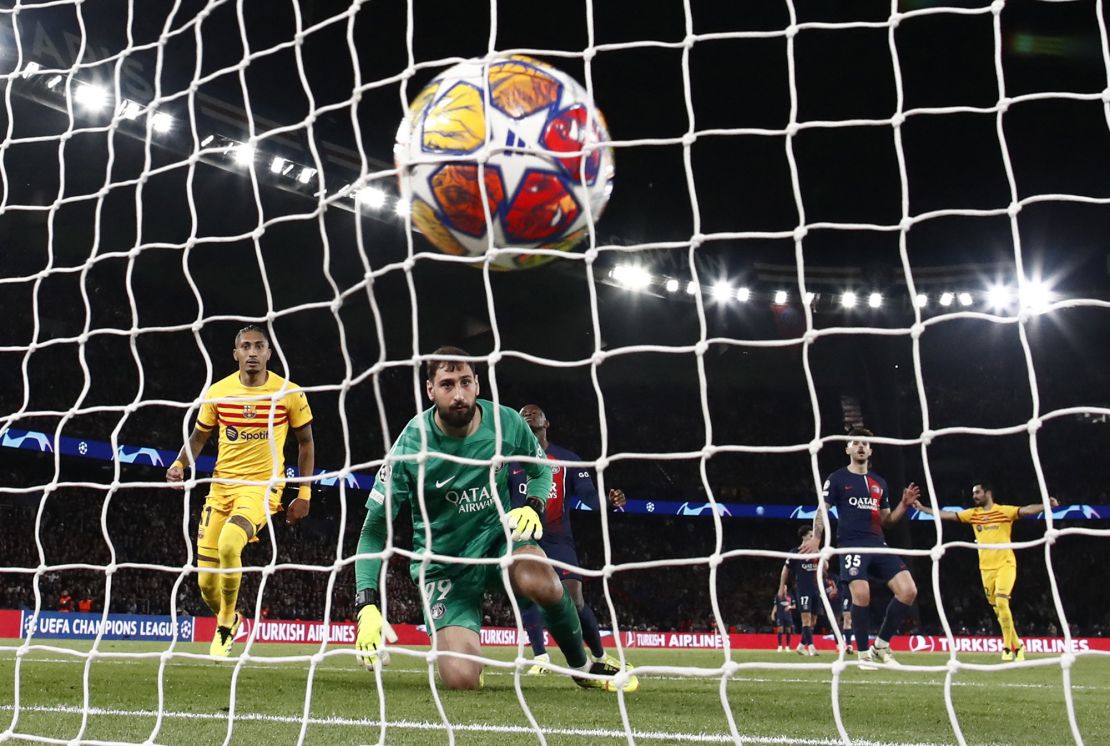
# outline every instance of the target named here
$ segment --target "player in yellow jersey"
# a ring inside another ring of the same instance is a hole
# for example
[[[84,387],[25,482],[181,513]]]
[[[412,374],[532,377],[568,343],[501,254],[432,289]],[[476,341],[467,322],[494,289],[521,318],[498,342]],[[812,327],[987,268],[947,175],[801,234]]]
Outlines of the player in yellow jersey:
[[[1035,503],[1019,507],[994,503],[992,486],[984,481],[973,485],[972,498],[975,507],[960,511],[938,511],[941,520],[971,524],[974,528],[976,542],[979,546],[979,563],[983,586],[987,597],[1000,623],[1004,645],[1002,661],[1024,660],[1024,648],[1017,634],[1010,606],[1011,593],[1016,580],[1016,559],[1012,548],[992,549],[986,545],[1011,543],[1012,524],[1022,517],[1035,515],[1044,511],[1044,503]],[[919,501],[913,507],[932,515],[933,510]],[[1050,506],[1058,507],[1057,499],[1049,497]]]
[[[193,432],[165,476],[170,483],[181,483],[186,464],[194,462],[215,429],[219,429],[215,477],[202,510],[198,532],[197,567],[229,569],[242,568],[241,552],[265,527],[268,515],[281,510],[281,496],[284,486],[284,444],[291,426],[298,442],[298,473],[311,476],[314,469],[314,445],[311,426],[312,416],[306,396],[294,384],[266,369],[272,352],[265,329],[251,324],[237,333],[233,353],[239,371],[209,386]],[[202,598],[217,617],[217,630],[209,651],[213,657],[228,657],[242,618],[236,607],[242,572],[216,573],[200,571],[198,578]],[[286,514],[289,525],[298,522],[309,513],[310,485],[302,483]]]

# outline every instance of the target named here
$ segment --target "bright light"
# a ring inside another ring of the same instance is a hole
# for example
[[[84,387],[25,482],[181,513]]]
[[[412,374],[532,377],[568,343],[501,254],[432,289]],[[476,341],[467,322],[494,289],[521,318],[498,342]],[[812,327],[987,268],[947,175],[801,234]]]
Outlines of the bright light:
[[[200,143],[201,147],[206,147],[214,141],[214,135],[208,135]]]
[[[774,303],[781,305],[786,303],[788,299],[788,295],[787,291],[783,290],[777,290],[774,296]]]
[[[25,79],[41,70],[41,65],[34,61],[29,61],[25,66],[20,76]]]
[[[673,293],[677,291],[679,287],[679,280],[671,278],[666,281],[665,286],[666,292]]]
[[[915,296],[915,303],[918,308],[925,308],[928,304],[928,295],[920,293]]]
[[[142,107],[136,102],[129,100],[125,100],[121,108],[120,113],[121,117],[126,120],[134,120],[143,112]]]
[[[371,186],[366,186],[357,191],[355,197],[357,202],[367,207],[374,209],[379,209],[384,206],[387,198],[386,192],[379,188]]]
[[[53,75],[46,83],[46,87],[51,90],[57,87],[57,86],[63,79],[61,75]]]
[[[296,180],[302,184],[307,184],[310,182],[317,172],[315,168],[303,167]]]
[[[814,292],[806,292],[804,298],[806,304],[809,305],[813,303],[816,296]]]
[[[732,288],[727,282],[722,280],[715,283],[712,289],[712,297],[717,301],[723,303],[731,299],[733,292]]]
[[[649,286],[652,281],[652,276],[650,272],[643,267],[638,265],[622,265],[616,266],[613,272],[613,276],[615,280],[627,289],[637,291],[641,290]]]
[[[247,166],[253,162],[255,154],[255,149],[253,145],[246,143],[234,146],[231,150],[236,164],[243,166]]]
[[[946,307],[951,305],[954,299],[954,294],[951,292],[945,292],[940,295],[939,301],[940,305]]]
[[[961,306],[970,306],[973,301],[972,295],[968,292],[965,291],[958,294],[957,298]]]
[[[405,218],[411,213],[411,204],[409,201],[402,199],[398,199],[394,207],[394,211],[397,216],[401,218]]]
[[[1054,299],[1054,294],[1045,283],[1038,281],[1028,281],[1021,289],[1019,293],[1020,302],[1022,307],[1035,313],[1039,313],[1044,312]]]
[[[881,307],[883,301],[883,297],[881,293],[876,292],[872,292],[868,298],[868,303],[869,307],[874,309]]]
[[[75,101],[83,107],[91,111],[98,111],[102,109],[107,105],[109,96],[107,90],[100,86],[88,84],[79,83],[73,95]]]
[[[686,287],[686,293],[689,295],[694,295],[698,290],[698,285],[693,281],[689,281]]]
[[[280,157],[274,157],[271,162],[270,167],[270,172],[276,174],[280,174],[285,164],[285,159]]]
[[[987,292],[987,303],[992,309],[999,310],[1005,309],[1009,306],[1011,299],[1011,291],[1007,286],[1001,285],[992,285]]]
[[[742,287],[737,290],[736,295],[736,299],[741,302],[745,302],[749,301],[751,296],[751,292],[749,288],[745,287]]]
[[[165,134],[172,130],[174,119],[169,113],[163,112],[158,112],[153,115],[151,124],[153,131],[160,134]]]
[[[847,308],[852,308],[856,306],[857,302],[857,297],[855,293],[851,291],[846,291],[841,295],[840,302],[841,306]]]

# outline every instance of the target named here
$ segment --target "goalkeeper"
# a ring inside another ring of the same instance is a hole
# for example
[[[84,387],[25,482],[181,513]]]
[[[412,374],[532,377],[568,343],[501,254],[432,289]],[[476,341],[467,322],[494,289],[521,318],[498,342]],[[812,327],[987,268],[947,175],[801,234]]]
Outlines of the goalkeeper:
[[[395,442],[371,492],[357,550],[359,554],[378,553],[385,547],[387,522],[395,518],[404,502],[410,503],[414,527],[414,552],[461,558],[499,558],[507,553],[505,530],[500,521],[497,501],[506,512],[515,561],[507,569],[512,589],[521,607],[539,606],[545,624],[567,659],[567,666],[601,678],[574,678],[581,687],[616,691],[613,679],[621,670],[607,662],[590,662],[585,652],[577,608],[549,564],[525,559],[546,557],[536,542],[542,535],[541,515],[552,485],[552,472],[534,435],[518,413],[477,398],[480,389],[474,366],[467,361],[445,360],[441,356],[469,357],[465,350],[441,346],[427,363],[426,393],[433,406],[410,421]],[[483,593],[503,586],[500,564],[468,564],[435,560],[427,562],[422,591],[426,623],[435,629],[438,672],[447,689],[478,689],[481,685],[481,663],[451,653],[479,656]],[[357,646],[364,664],[376,667],[383,639],[396,640],[380,612],[379,586],[381,559],[356,559]],[[528,475],[526,505],[509,511],[508,469],[499,465],[492,480],[489,466],[464,464],[438,456],[490,461],[499,452],[506,462],[525,455],[542,461],[522,463]],[[422,453],[422,427],[427,437],[422,482],[418,462],[399,459]],[[421,561],[414,559],[410,567],[413,580],[420,582]],[[495,428],[495,410],[500,418],[500,445]],[[431,547],[425,544],[425,531],[431,534]]]

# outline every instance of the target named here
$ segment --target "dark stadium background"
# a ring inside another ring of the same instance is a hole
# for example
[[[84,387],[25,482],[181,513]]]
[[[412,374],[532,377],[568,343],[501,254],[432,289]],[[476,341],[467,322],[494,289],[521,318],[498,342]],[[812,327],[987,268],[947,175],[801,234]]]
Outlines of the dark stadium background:
[[[129,401],[192,401],[209,381],[205,359],[191,330],[96,335],[95,330],[185,326],[204,316],[199,335],[216,379],[230,372],[234,330],[267,314],[261,262],[277,312],[273,369],[310,388],[344,380],[343,337],[353,374],[341,426],[338,390],[312,392],[319,465],[333,467],[376,460],[418,405],[410,356],[450,342],[482,355],[495,347],[582,365],[554,369],[507,356],[494,369],[499,399],[513,406],[535,401],[549,412],[553,439],[592,459],[601,453],[601,424],[589,360],[597,347],[613,355],[597,368],[610,453],[693,451],[707,444],[696,355],[619,351],[635,345],[693,345],[702,338],[777,340],[800,336],[801,307],[768,300],[780,286],[798,297],[793,239],[709,239],[697,247],[602,252],[594,267],[599,326],[594,329],[585,264],[567,259],[533,271],[490,275],[456,265],[418,260],[409,279],[399,267],[347,296],[335,316],[328,273],[343,292],[408,254],[403,222],[388,212],[357,217],[349,208],[266,226],[257,243],[246,237],[264,220],[312,212],[311,189],[276,184],[267,169],[272,154],[312,165],[305,128],[259,143],[257,192],[241,167],[198,161],[190,190],[183,167],[156,173],[141,185],[141,221],[134,204],[145,152],[141,135],[82,133],[57,146],[69,118],[39,77],[9,79],[3,121],[10,138],[56,137],[11,145],[2,152],[4,208],[0,213],[0,423],[52,432],[63,422],[56,414],[75,406],[85,381],[79,344],[69,341],[22,353],[31,340],[75,338],[89,322],[83,360],[90,373],[82,407],[117,407],[66,418],[62,433],[107,440]],[[840,433],[856,413],[881,436],[916,439],[924,429],[909,336],[823,336],[807,348],[822,422],[816,434],[800,344],[762,348],[711,344],[703,355],[713,445],[789,445]],[[596,231],[599,245],[687,242],[694,233],[792,230],[798,222],[783,136],[701,136],[690,148],[694,194],[688,187],[681,144],[619,148],[614,196]],[[596,6],[595,44],[653,38],[674,48],[603,50],[590,62],[595,94],[616,140],[681,136],[688,128],[683,77],[683,5],[607,3]],[[929,427],[1012,427],[1032,417],[1032,391],[1017,325],[964,318],[930,326],[920,339]],[[886,125],[802,130],[793,140],[807,222],[899,223],[901,198],[892,130]],[[895,231],[814,229],[804,240],[807,288],[817,292],[814,326],[906,327],[913,319]],[[1019,197],[1053,192],[1107,198],[1110,132],[1100,100],[1014,103],[1002,119]],[[993,112],[911,116],[902,128],[913,216],[944,208],[1005,208],[1010,200]],[[1051,90],[1096,93],[1108,88],[1091,2],[1011,4],[1001,17],[1007,95]],[[788,118],[787,40],[780,37],[700,41],[689,50],[690,94],[697,128],[785,127]],[[929,106],[993,106],[998,98],[991,15],[904,18],[896,33],[906,109]],[[804,30],[795,39],[799,121],[889,117],[895,107],[888,29]],[[1060,296],[1108,300],[1110,206],[1047,201],[1024,206],[1016,221],[1026,273],[1051,278]],[[1108,406],[1110,314],[1105,308],[1061,309],[1026,323],[1042,413],[1068,406]],[[915,224],[906,237],[909,263],[921,291],[982,290],[995,281],[1015,283],[1011,220],[1000,216],[935,218]],[[1005,503],[1039,500],[1027,433],[1003,436],[944,436],[927,449],[939,503],[959,504],[974,479],[993,478]],[[106,517],[120,560],[180,564],[186,559],[179,494],[125,483],[160,479],[156,469],[124,468]],[[1036,439],[1049,490],[1064,502],[1106,503],[1107,423],[1071,416],[1045,422]],[[619,614],[644,627],[702,628],[711,622],[705,569],[623,573],[613,584]],[[717,454],[706,462],[707,483],[719,499],[772,503],[814,502],[815,486],[807,452],[788,455]],[[39,532],[47,564],[108,561],[99,523],[104,490],[69,486],[49,492]],[[715,542],[711,520],[619,516],[610,523],[614,562],[709,554]],[[488,8],[415,4],[415,60],[480,55],[489,47]],[[1066,537],[1051,552],[1070,619],[1089,633],[1105,632],[1110,621],[1086,591],[1106,579],[1101,538]],[[292,49],[256,59],[244,72],[252,115],[280,127],[301,121],[309,112]],[[689,280],[693,264],[705,288],[721,277],[754,288],[754,302],[721,306],[705,298],[704,336],[694,301],[684,294],[629,293],[607,280],[607,271],[633,255],[655,272]],[[362,5],[352,29],[363,82],[393,77],[407,66],[403,7]],[[616,460],[603,478],[636,498],[705,499],[699,460]],[[582,50],[589,42],[579,15],[501,6],[497,48]],[[343,22],[304,38],[304,67],[317,107],[349,98],[354,71]],[[778,564],[770,559],[727,562],[719,587],[728,625],[764,625]],[[391,168],[393,136],[402,113],[400,83],[365,90],[354,114],[369,173]],[[283,559],[316,563],[334,560],[342,496],[324,488],[307,526],[277,532]],[[53,481],[110,483],[112,468],[52,459],[0,450],[0,485],[21,489]],[[246,139],[245,98],[234,70],[201,85],[196,135]],[[358,178],[361,163],[349,106],[312,123],[329,189]],[[3,493],[0,565],[36,567],[35,525],[41,490]],[[789,22],[783,3],[692,3],[692,32],[783,29]],[[955,550],[941,564],[949,618],[970,630],[989,628],[970,550]],[[52,49],[69,63],[75,11],[64,7],[20,11],[24,62]],[[1024,633],[1055,626],[1042,550],[1023,551],[1015,612]],[[176,448],[188,427],[182,406],[142,405],[118,429],[118,441]],[[126,570],[113,578],[113,610],[168,611],[171,574]],[[243,52],[234,4],[220,7],[204,21],[202,77],[240,61]],[[325,574],[283,572],[265,602],[273,615],[320,616]],[[785,522],[725,520],[722,548],[790,549],[796,526]],[[290,4],[244,3],[249,46],[259,49],[293,38]],[[81,7],[93,47],[118,51],[125,43],[126,3],[104,2]],[[924,478],[920,445],[879,447],[875,464],[894,489]],[[179,161],[193,151],[184,98],[164,106],[177,120],[172,134],[152,138],[152,168]],[[175,37],[165,49],[162,92],[180,92],[194,76],[196,44],[191,33]],[[44,609],[66,588],[104,597],[102,574],[66,570],[39,576]],[[156,39],[170,3],[143,2],[132,25],[136,45]],[[587,566],[603,563],[597,516],[579,515],[575,527]],[[845,288],[884,293],[883,308],[843,312],[833,300]],[[139,52],[123,93],[138,97],[153,81],[155,52]],[[31,575],[9,573],[0,606],[35,605]],[[915,625],[937,626],[923,561],[914,564],[922,595]],[[927,547],[934,542],[932,526],[903,526],[890,537],[895,544]],[[347,9],[345,2],[314,2],[304,8],[304,28]],[[820,3],[796,3],[798,21],[848,21]],[[349,553],[365,495],[349,493],[343,549]],[[885,22],[889,3],[852,3],[851,20]],[[16,69],[9,13],[0,32],[0,70]],[[842,464],[843,451],[834,441],[819,454],[822,474]],[[335,595],[337,615],[350,614],[350,579],[346,574]],[[436,70],[421,68],[402,94],[411,98]],[[395,592],[415,615],[410,586],[397,571]],[[104,186],[111,138],[113,186],[99,205],[93,196]],[[554,57],[549,60],[584,80],[582,60]],[[202,607],[188,578],[181,602],[196,614]],[[125,252],[77,271],[93,253]],[[1026,522],[1015,538],[1034,538],[1043,524]],[[193,231],[188,194],[196,208],[195,247],[181,251]],[[108,62],[82,76],[111,80]],[[378,362],[403,363],[359,379]],[[599,583],[587,587],[601,615]],[[248,561],[269,561],[266,543]],[[184,2],[181,18],[203,6]]]

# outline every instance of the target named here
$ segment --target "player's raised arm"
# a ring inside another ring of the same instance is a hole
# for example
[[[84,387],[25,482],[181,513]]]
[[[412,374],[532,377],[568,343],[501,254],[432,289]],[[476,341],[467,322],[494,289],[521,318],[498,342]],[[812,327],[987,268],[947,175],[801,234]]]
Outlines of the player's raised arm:
[[[961,522],[958,513],[953,511],[939,510],[935,510],[918,499],[914,502],[912,507],[921,512],[931,515],[938,515],[942,521]]]
[[[780,573],[780,580],[777,595],[778,598],[786,598],[787,594],[787,585],[790,573],[789,560],[788,558],[784,563],[784,564]]]
[[[885,506],[880,512],[882,528],[889,528],[901,520],[907,512],[907,509],[920,499],[920,489],[915,483],[911,483],[903,490],[902,497],[892,510]],[[886,491],[884,488],[883,495],[883,500],[886,501]]]
[[[1036,515],[1044,512],[1044,504],[1040,502],[1026,505],[1019,508],[1018,513],[1019,517],[1024,517]],[[1059,503],[1057,499],[1051,496],[1049,498],[1049,505],[1053,508],[1059,507]]]

